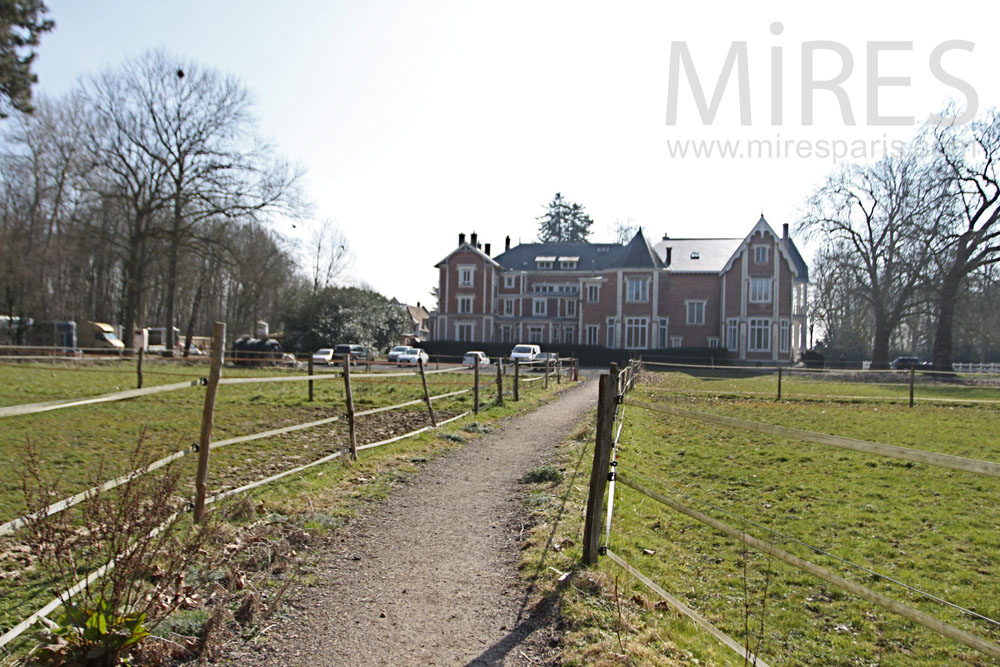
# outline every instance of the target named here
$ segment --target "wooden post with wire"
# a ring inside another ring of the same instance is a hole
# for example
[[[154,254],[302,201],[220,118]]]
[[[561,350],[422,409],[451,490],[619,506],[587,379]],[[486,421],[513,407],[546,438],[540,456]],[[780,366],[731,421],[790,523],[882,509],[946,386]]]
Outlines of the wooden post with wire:
[[[473,371],[474,379],[474,401],[473,412],[478,415],[479,411],[480,393],[479,366],[478,361],[473,365],[474,373]]]
[[[350,353],[346,353],[344,359],[344,369],[343,373],[345,385],[345,397],[348,417],[350,457],[352,461],[357,460],[357,448],[355,418],[355,411],[350,373],[351,357]]]
[[[514,368],[513,391],[513,401],[519,401],[519,360],[515,358],[514,363]]]
[[[915,367],[911,365],[910,369],[909,388],[909,407],[914,407],[914,389]]]
[[[308,402],[314,402],[314,382],[310,379],[308,382]],[[314,373],[314,363],[312,354],[310,354],[308,360],[308,375],[313,377]]]
[[[213,336],[212,358],[209,376],[207,382],[198,449],[198,465],[195,483],[194,522],[199,523],[203,520],[207,489],[207,479],[210,455],[211,435],[214,424],[214,407],[223,364],[223,355],[225,347],[226,327],[225,322],[215,322]]]
[[[557,356],[555,364],[556,374],[556,381],[557,385],[561,383],[561,358]]]
[[[610,373],[600,376],[594,454],[585,519],[583,551],[584,564],[594,565],[598,560],[602,512],[604,505],[604,496],[607,483],[613,436],[614,419],[616,404],[617,370],[613,364]]]
[[[141,347],[138,351],[137,360],[137,388],[141,389],[143,386],[143,371],[142,373],[144,351]]]
[[[783,368],[780,366],[778,366],[777,396],[776,400],[781,400],[782,396],[782,386]]]
[[[424,365],[422,357],[418,356],[418,363],[422,384],[424,396],[424,399],[426,403],[432,425],[436,427],[437,425],[427,384]]]
[[[550,359],[547,353],[546,356],[543,370],[544,376],[544,381],[543,385],[547,390],[549,382]]]
[[[497,389],[497,399],[496,401],[498,406],[503,406],[503,388],[502,369],[502,365],[498,360],[497,367],[497,375],[496,379]]]

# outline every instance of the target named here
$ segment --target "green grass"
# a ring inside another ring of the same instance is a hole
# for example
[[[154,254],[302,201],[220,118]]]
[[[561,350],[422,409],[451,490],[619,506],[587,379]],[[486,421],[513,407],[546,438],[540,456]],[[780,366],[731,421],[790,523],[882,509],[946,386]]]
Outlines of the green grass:
[[[1000,644],[1000,629],[768,532],[781,533],[995,619],[1000,617],[1000,514],[1000,480],[748,432],[626,407],[618,471],[702,512],[970,632]],[[994,664],[989,658],[774,560],[744,550],[735,541],[618,483],[610,548],[739,641],[744,640],[744,601],[751,603],[751,627],[760,623],[760,602],[766,601],[761,656],[771,664],[884,665]],[[1000,462],[1000,444],[996,439],[997,406],[979,404],[907,406],[880,402],[782,401],[648,391],[641,385],[632,396],[640,400],[670,402],[689,409]],[[672,612],[652,606],[657,597],[607,559],[578,576],[590,583],[567,595],[564,609],[570,628],[566,658],[572,665],[608,661],[625,646],[625,653],[641,664],[678,664],[696,657],[711,664],[740,663],[739,658]],[[562,462],[578,471],[575,481],[563,487],[570,510],[552,540],[579,540],[593,443],[569,444]],[[580,555],[578,545],[553,555],[550,544],[544,555],[559,570],[569,570]],[[643,380],[691,388],[691,377],[654,373]]]
[[[116,402],[0,419],[0,457],[12,465],[0,466],[0,523],[24,512],[22,489],[24,448],[29,441],[41,457],[44,477],[58,482],[57,500],[125,471],[138,438],[143,437],[143,450],[151,459],[183,448],[198,440],[205,389],[199,387]],[[334,530],[364,502],[385,497],[393,487],[432,458],[491,429],[497,421],[538,406],[559,391],[554,385],[546,392],[538,382],[521,388],[521,402],[512,402],[508,380],[505,407],[494,406],[495,384],[482,387],[480,414],[474,420],[480,427],[462,430],[471,417],[409,439],[359,453],[359,461],[350,465],[339,459],[253,490],[251,497],[270,516],[283,518],[314,534]],[[315,382],[315,402],[308,402],[305,382],[271,383],[220,386],[216,405],[213,441],[345,414],[343,379]],[[208,488],[212,494],[318,459],[347,445],[346,421],[275,437],[212,450]],[[9,405],[98,394],[134,387],[134,368],[102,367],[77,370],[45,364],[0,365],[0,402]],[[0,539],[0,631],[10,627],[55,595],[56,582],[44,581],[33,569],[21,535]],[[379,374],[355,373],[352,390],[357,411],[423,398],[419,377],[379,378]],[[365,444],[429,425],[426,409],[422,404],[358,419],[358,444]],[[468,374],[428,375],[432,395],[468,388],[472,380]],[[440,419],[472,409],[471,394],[433,402]],[[289,375],[289,371],[224,369],[223,377]],[[177,463],[191,493],[196,456],[188,455]],[[155,364],[166,372],[187,372],[162,364]],[[199,367],[191,378],[205,370]]]

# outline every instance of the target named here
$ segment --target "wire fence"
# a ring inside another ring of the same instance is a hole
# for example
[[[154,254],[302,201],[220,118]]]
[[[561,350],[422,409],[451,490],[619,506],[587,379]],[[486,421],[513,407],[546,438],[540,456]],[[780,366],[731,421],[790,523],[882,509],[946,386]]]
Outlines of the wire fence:
[[[656,423],[668,418],[818,445],[850,450],[871,456],[883,457],[1000,479],[1000,463],[851,438],[728,416],[674,404],[695,392],[744,399],[786,399],[777,386],[774,394],[736,390],[732,388],[696,390],[686,377],[674,382],[654,373],[655,382],[640,387],[650,398],[641,401],[633,397],[642,365],[632,361],[622,371],[613,366],[602,379],[597,416],[597,432],[584,536],[584,561],[589,564],[596,563],[600,555],[606,555],[741,657],[763,665],[761,657],[752,654],[749,638],[745,646],[732,639],[611,549],[617,482],[642,496],[708,527],[760,553],[788,565],[992,658],[1000,658],[1000,645],[847,577],[776,546],[780,541],[799,546],[864,575],[873,581],[884,583],[996,629],[1000,623],[990,615],[929,592],[902,579],[861,564],[781,532],[683,492],[645,474],[650,460],[630,460],[628,456],[620,456],[627,409],[657,416]],[[708,372],[716,383],[719,377],[733,378],[732,369],[722,370],[679,365],[655,364],[657,372],[667,367],[676,374],[694,373],[700,379]],[[692,507],[693,503],[743,524],[743,530]],[[996,401],[978,398],[953,398],[983,405]],[[766,368],[763,372],[771,381],[786,375],[779,370],[771,375]],[[759,379],[763,371],[758,368],[737,369],[755,374],[750,377]],[[911,387],[915,373],[911,370],[905,375]],[[838,395],[822,394],[824,400],[835,400]],[[750,526],[767,539],[750,534]],[[636,538],[631,534],[625,538],[632,544]],[[725,439],[714,446],[725,447]],[[876,400],[866,394],[862,400]]]

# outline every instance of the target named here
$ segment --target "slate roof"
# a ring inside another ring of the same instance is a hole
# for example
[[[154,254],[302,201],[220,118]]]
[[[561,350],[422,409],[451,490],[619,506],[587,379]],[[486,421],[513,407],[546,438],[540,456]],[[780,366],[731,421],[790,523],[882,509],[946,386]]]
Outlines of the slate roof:
[[[722,271],[733,254],[737,250],[744,239],[736,238],[668,239],[660,240],[655,246],[655,252],[666,262],[667,247],[671,248],[671,259],[668,267],[671,272],[718,273]]]
[[[797,274],[797,279],[808,282],[809,276],[808,267],[791,238],[785,239],[785,245],[795,267]]]
[[[642,234],[640,230],[627,245],[609,243],[535,243],[521,244],[493,258],[506,270],[536,270],[536,257],[578,257],[576,271],[600,271],[619,268],[663,268],[663,262]],[[556,272],[560,270],[557,262],[551,271]]]

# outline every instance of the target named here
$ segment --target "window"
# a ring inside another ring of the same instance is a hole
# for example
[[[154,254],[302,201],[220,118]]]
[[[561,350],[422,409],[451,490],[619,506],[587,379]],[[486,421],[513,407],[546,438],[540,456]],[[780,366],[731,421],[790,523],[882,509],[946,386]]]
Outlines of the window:
[[[765,318],[759,319],[750,319],[749,342],[749,351],[764,352],[770,351],[770,320]]]
[[[645,318],[627,318],[625,321],[625,349],[645,349],[647,346],[647,326],[648,320]]]
[[[501,301],[503,305],[502,313],[505,315],[514,315],[514,299],[505,299]]]
[[[598,325],[587,325],[585,330],[586,332],[586,345],[598,345],[599,328]]]
[[[753,247],[754,253],[754,262],[759,264],[768,262],[769,248],[765,245],[758,245]]]
[[[543,342],[542,338],[543,334],[543,328],[538,326],[529,327],[528,332],[529,343],[534,344],[539,344]]]
[[[589,303],[597,303],[600,298],[599,294],[600,290],[600,285],[588,285],[587,290],[587,299]]]
[[[504,287],[508,289],[513,289],[515,286],[515,280],[516,280],[515,276],[504,276]]]
[[[547,270],[553,268],[553,261],[549,260],[539,260],[536,264],[537,269]]]
[[[738,329],[738,318],[730,318],[727,322],[727,331],[726,338],[728,351],[737,351],[738,349],[739,338]]]
[[[668,344],[669,319],[665,318],[661,318],[659,321],[659,325],[657,345],[659,349],[667,348]]]
[[[541,284],[533,285],[533,293],[552,293],[555,291],[555,287],[552,285]]]
[[[473,312],[473,297],[462,296],[458,297],[459,313],[465,314],[469,314]]]
[[[459,287],[473,287],[474,266],[461,265],[458,267],[459,279]]]
[[[576,313],[576,300],[570,299],[566,301],[566,316],[574,316]]]
[[[533,316],[547,316],[547,299],[533,299]]]
[[[560,261],[560,269],[569,270],[575,270],[577,267],[577,261]]]
[[[473,324],[469,323],[458,323],[456,326],[456,340],[462,342],[471,342],[473,339]]]
[[[645,278],[629,278],[627,281],[627,295],[626,299],[628,302],[641,303],[648,301],[648,287],[649,281]]]
[[[719,348],[720,341],[718,337],[708,337],[708,345],[710,349],[715,349]]]
[[[683,337],[670,337],[670,346],[673,348],[678,348],[682,347]]]
[[[569,344],[574,343],[575,333],[574,327],[565,327],[563,331],[563,342]]]
[[[512,342],[512,329],[510,325],[501,326],[501,342],[508,343]]]
[[[686,301],[687,317],[685,322],[689,325],[704,325],[705,321],[705,301]]]
[[[750,291],[750,303],[767,303],[771,302],[771,278],[762,277],[751,278]]]
[[[789,320],[781,320],[780,329],[779,348],[780,352],[787,353],[790,347],[790,324]]]
[[[615,347],[616,339],[616,323],[614,318],[608,318],[607,323],[607,331],[606,346],[611,348]]]

